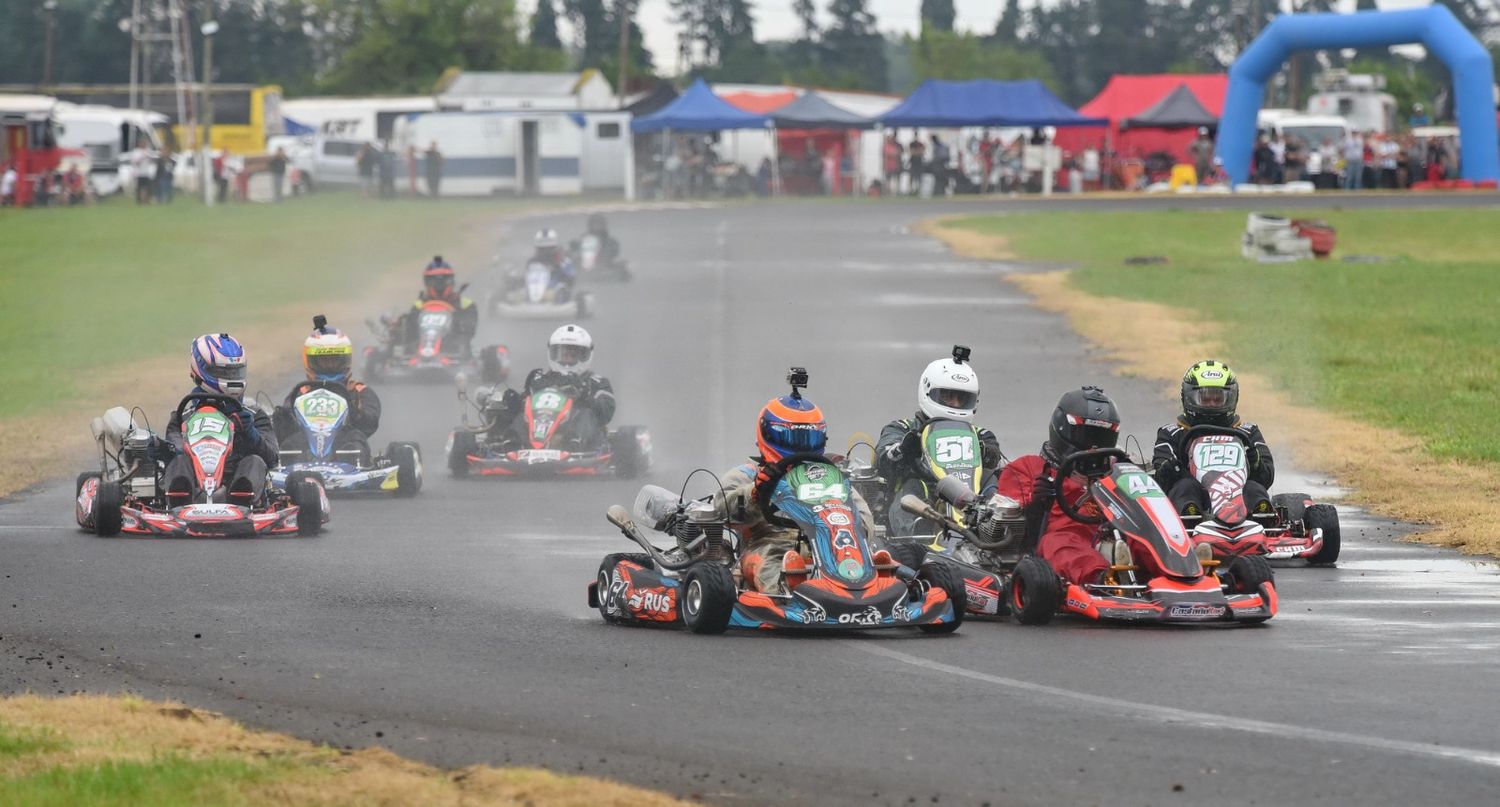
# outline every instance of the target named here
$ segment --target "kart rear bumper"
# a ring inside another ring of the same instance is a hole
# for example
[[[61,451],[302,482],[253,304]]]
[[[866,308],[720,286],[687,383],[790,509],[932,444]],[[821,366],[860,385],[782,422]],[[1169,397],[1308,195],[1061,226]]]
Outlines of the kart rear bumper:
[[[523,319],[530,318],[551,318],[575,316],[579,311],[579,305],[576,299],[560,303],[543,303],[513,302],[505,300],[496,301],[493,307],[496,314],[506,317]]]
[[[554,476],[558,475],[595,476],[613,473],[613,453],[607,452],[529,451],[524,450],[488,455],[467,455],[470,473],[489,476]]]
[[[256,511],[246,507],[225,505],[191,505],[166,511],[125,506],[121,508],[121,533],[162,537],[222,538],[229,537],[256,537],[274,535],[298,534],[298,507],[292,506],[266,511]]]
[[[376,468],[361,469],[355,466],[338,463],[317,463],[308,462],[292,464],[272,469],[269,474],[270,484],[277,488],[285,488],[289,476],[296,472],[307,472],[316,474],[322,481],[325,491],[330,494],[393,493],[398,490],[398,467],[394,465]]]

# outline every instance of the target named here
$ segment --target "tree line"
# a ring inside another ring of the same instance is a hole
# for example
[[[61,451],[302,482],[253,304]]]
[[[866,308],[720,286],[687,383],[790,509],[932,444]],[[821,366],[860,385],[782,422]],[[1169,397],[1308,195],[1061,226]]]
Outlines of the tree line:
[[[192,32],[211,15],[220,23],[215,43],[215,81],[281,84],[289,94],[427,93],[445,69],[541,71],[596,68],[617,76],[621,25],[629,26],[628,72],[636,88],[650,85],[658,63],[666,72],[729,82],[795,84],[904,93],[925,78],[1039,78],[1074,105],[1090,98],[1113,74],[1221,71],[1280,10],[1277,0],[1056,0],[1046,3],[997,0],[995,18],[966,31],[957,27],[954,0],[906,0],[920,11],[921,29],[908,35],[882,31],[866,0],[789,0],[801,27],[789,41],[766,41],[756,37],[756,0],[668,0],[680,35],[676,54],[650,54],[644,44],[637,19],[639,0],[534,0],[523,15],[513,0],[182,0]],[[130,36],[125,30],[133,0],[58,0],[52,10],[36,0],[0,0],[0,84],[40,83],[45,70],[48,25],[53,39],[51,75],[55,83],[125,83],[129,74]],[[1434,58],[1415,65],[1397,62],[1384,50],[1355,54],[1302,54],[1295,72],[1307,76],[1321,66],[1350,64],[1387,73],[1402,92],[1416,96],[1446,83],[1446,74]],[[1500,0],[1437,0],[1488,41],[1500,33]],[[171,80],[168,48],[157,46],[149,72],[157,81]],[[1337,0],[1292,0],[1298,11],[1332,10]],[[564,19],[575,34],[564,38],[558,28]],[[1374,0],[1359,0],[1360,8],[1374,8]]]

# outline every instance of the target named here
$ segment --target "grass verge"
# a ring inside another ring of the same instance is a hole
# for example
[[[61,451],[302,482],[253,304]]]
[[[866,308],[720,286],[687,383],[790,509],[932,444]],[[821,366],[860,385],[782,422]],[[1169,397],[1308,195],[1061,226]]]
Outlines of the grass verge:
[[[487,805],[670,805],[683,803],[663,795],[599,779],[559,775],[537,769],[500,769],[478,766],[448,772],[406,760],[379,748],[342,752],[278,734],[250,730],[215,713],[128,697],[73,696],[49,699],[27,695],[0,699],[0,804],[108,807],[112,805],[275,805],[333,807],[344,805],[416,805],[480,807]]]
[[[1238,259],[1237,243],[1244,212],[1055,213],[947,219],[929,228],[966,255],[1003,260],[1006,254],[972,246],[976,234],[1027,260],[1066,261],[1077,266],[1071,271],[1011,276],[1045,308],[1065,314],[1081,334],[1110,353],[1126,374],[1157,379],[1170,391],[1190,363],[1210,356],[1230,362],[1241,374],[1241,411],[1261,424],[1274,447],[1286,446],[1300,465],[1325,470],[1350,488],[1349,498],[1389,516],[1428,525],[1422,539],[1479,553],[1500,554],[1500,536],[1492,529],[1500,515],[1500,444],[1488,407],[1500,383],[1489,304],[1500,284],[1489,258],[1500,248],[1500,214],[1484,210],[1328,211],[1307,214],[1338,226],[1341,252],[1383,255],[1390,259],[1379,264],[1312,263],[1261,266]],[[1126,256],[1166,257],[1160,265],[1124,265]]]

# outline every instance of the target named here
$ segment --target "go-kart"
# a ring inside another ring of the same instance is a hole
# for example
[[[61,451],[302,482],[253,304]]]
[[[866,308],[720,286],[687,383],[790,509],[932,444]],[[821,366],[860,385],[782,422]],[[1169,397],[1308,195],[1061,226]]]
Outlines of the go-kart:
[[[553,268],[540,261],[531,261],[523,269],[506,273],[500,286],[489,299],[491,314],[513,318],[564,318],[587,319],[593,312],[593,299],[590,293],[577,290],[573,281],[556,279]]]
[[[336,383],[323,383],[296,397],[290,408],[279,407],[274,411],[278,433],[290,435],[280,445],[280,464],[269,472],[271,485],[283,486],[294,473],[316,473],[329,494],[392,493],[398,496],[413,496],[421,489],[423,478],[420,448],[416,443],[391,442],[383,455],[373,455],[366,437],[348,428],[349,407],[346,388]]]
[[[1243,429],[1204,425],[1191,426],[1184,435],[1190,474],[1208,493],[1209,513],[1181,517],[1196,543],[1210,547],[1215,559],[1226,560],[1245,555],[1259,555],[1271,559],[1303,558],[1315,565],[1333,565],[1339,556],[1341,542],[1337,510],[1331,505],[1315,503],[1303,493],[1280,494],[1273,497],[1270,512],[1250,513],[1244,495],[1249,465],[1249,453],[1255,450],[1250,434]]]
[[[970,485],[958,477],[949,476],[930,488],[934,501],[930,502],[909,494],[898,503],[903,509],[935,528],[929,537],[892,537],[888,542],[889,552],[901,563],[916,568],[931,563],[949,566],[965,587],[967,613],[977,616],[1004,616],[1007,612],[1006,587],[1023,552],[1024,522],[1019,504],[1005,496],[994,496],[987,502],[981,502]]]
[[[331,513],[321,480],[315,473],[293,472],[281,486],[269,485],[259,500],[246,504],[232,504],[223,478],[237,425],[233,416],[243,406],[238,399],[225,395],[196,392],[184,397],[177,408],[195,407],[182,423],[183,449],[190,459],[197,490],[193,503],[172,507],[167,504],[163,462],[143,462],[139,449],[131,446],[112,456],[105,450],[104,469],[92,483],[80,484],[77,507],[92,514],[87,526],[103,537],[121,533],[173,537],[247,537],[294,534],[317,535]],[[126,433],[125,445],[138,446],[145,442],[158,449],[165,444],[151,435],[141,435],[132,423]]]
[[[460,426],[450,433],[446,450],[448,467],[454,477],[465,477],[471,474],[503,476],[574,475],[592,476],[610,474],[632,479],[650,469],[654,457],[649,431],[644,426],[623,426],[613,429],[579,427],[576,409],[579,405],[571,389],[550,387],[537,390],[524,400],[524,407],[510,428],[498,430],[484,406],[499,389],[481,389],[476,407],[469,404],[466,379],[460,377],[457,387],[460,404]],[[478,409],[482,423],[476,426],[469,425],[469,411]]]
[[[1100,551],[1112,561],[1101,584],[1067,584],[1041,556],[1027,555],[1018,560],[1008,584],[1010,610],[1018,622],[1031,625],[1047,623],[1059,610],[1097,620],[1163,623],[1262,623],[1276,614],[1277,598],[1272,569],[1263,556],[1236,556],[1222,574],[1219,561],[1201,558],[1174,507],[1155,480],[1122,449],[1106,448],[1077,452],[1061,460],[1055,478],[1066,481],[1075,471],[1086,479],[1086,491],[1074,501],[1059,491],[1055,501],[1064,514],[1081,523],[1099,525]]]
[[[601,238],[591,233],[586,233],[571,245],[570,251],[572,260],[579,271],[579,281],[629,281],[632,275],[627,261],[617,258],[610,260],[603,258]]]
[[[870,550],[864,528],[852,505],[847,481],[836,465],[821,455],[792,455],[777,463],[759,486],[756,498],[764,513],[800,531],[806,569],[784,575],[786,593],[763,592],[747,586],[740,573],[738,540],[732,526],[733,514],[722,513],[711,497],[685,503],[670,491],[652,486],[643,488],[636,502],[636,517],[653,528],[674,535],[676,546],[658,549],[642,533],[629,512],[617,505],[610,508],[607,519],[644,551],[606,555],[588,592],[588,602],[610,624],[681,625],[693,633],[716,634],[732,628],[840,631],[913,626],[930,633],[950,633],[961,625],[964,612],[964,587],[942,566],[913,570]]]
[[[364,374],[369,381],[412,379],[451,379],[459,373],[479,376],[489,383],[501,383],[509,376],[510,360],[507,348],[502,345],[486,346],[476,353],[467,339],[462,339],[453,333],[457,310],[452,303],[441,300],[427,300],[415,311],[407,312],[406,317],[416,317],[416,342],[411,342],[407,322],[402,316],[384,315],[378,320],[367,320],[367,324],[379,342],[378,346],[367,346],[364,351]]]

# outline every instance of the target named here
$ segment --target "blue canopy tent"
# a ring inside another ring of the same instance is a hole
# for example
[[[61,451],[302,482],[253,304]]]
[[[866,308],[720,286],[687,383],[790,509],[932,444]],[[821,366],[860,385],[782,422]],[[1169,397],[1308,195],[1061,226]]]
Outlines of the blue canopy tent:
[[[768,116],[747,112],[736,107],[716,95],[703,80],[699,79],[679,97],[656,112],[633,120],[631,126],[633,132],[644,133],[667,131],[716,131],[738,129],[759,129],[768,127]]]
[[[1106,119],[1083,116],[1056,97],[1038,80],[1002,81],[994,80],[951,81],[930,79],[922,83],[907,99],[880,118],[880,122],[887,128],[910,127],[957,128],[966,127],[1038,127],[1103,126],[1109,124]]]

